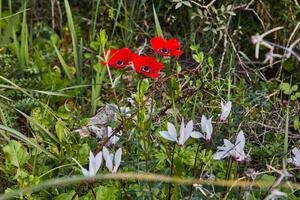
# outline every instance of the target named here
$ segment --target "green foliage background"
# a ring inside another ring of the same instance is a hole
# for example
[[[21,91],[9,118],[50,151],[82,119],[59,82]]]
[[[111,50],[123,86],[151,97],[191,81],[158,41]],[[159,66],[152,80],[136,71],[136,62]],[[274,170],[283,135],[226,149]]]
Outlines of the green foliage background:
[[[299,61],[294,57],[283,59],[271,66],[262,63],[267,49],[261,48],[259,60],[254,58],[255,45],[251,43],[251,36],[282,25],[284,29],[266,36],[268,41],[285,46],[299,38],[300,5],[295,1],[277,1],[271,0],[261,1],[239,0],[218,1],[144,0],[133,1],[119,0],[38,0],[34,1],[18,0],[0,0],[0,145],[0,191],[8,193],[30,185],[38,185],[50,179],[81,174],[72,157],[86,167],[89,151],[100,151],[104,143],[93,137],[81,138],[75,130],[86,125],[99,108],[108,104],[127,106],[129,97],[135,101],[128,114],[137,114],[137,118],[131,117],[122,125],[123,114],[110,126],[114,128],[122,127],[124,133],[120,141],[123,151],[121,172],[140,172],[206,179],[234,180],[241,178],[252,181],[247,172],[251,170],[259,172],[254,179],[274,182],[279,175],[267,166],[277,169],[288,169],[294,176],[290,182],[299,182],[299,172],[285,162],[293,146],[300,147],[299,142],[299,106],[300,90]],[[61,187],[41,188],[38,192],[24,192],[17,198],[32,199],[186,199],[190,198],[199,199],[240,198],[248,191],[249,199],[264,199],[272,187],[254,189],[237,187],[233,189],[211,185],[203,187],[209,191],[214,191],[214,196],[205,195],[189,186],[162,182],[105,180],[91,184],[65,185]],[[165,38],[174,37],[181,41],[184,54],[175,62],[169,60],[161,61],[172,68],[173,76],[165,76],[157,81],[143,79],[130,71],[111,71],[115,79],[117,99],[112,90],[106,68],[101,66],[101,56],[104,49],[128,47],[137,52],[151,53],[149,39],[160,34],[159,24]],[[220,100],[232,100],[234,107],[227,123],[215,125],[212,143],[209,147],[197,140],[189,140],[183,149],[176,147],[159,136],[159,131],[165,130],[167,121],[184,118],[194,120],[198,129],[202,114],[213,116],[216,121],[220,110]],[[212,160],[212,155],[225,138],[234,138],[238,129],[245,130],[247,143],[246,148],[252,160],[242,165],[224,160],[216,162]],[[284,188],[290,200],[299,198],[298,188],[290,189]],[[151,116],[147,119],[146,97],[151,99]],[[299,53],[299,44],[293,49]],[[107,173],[103,166],[100,173]]]

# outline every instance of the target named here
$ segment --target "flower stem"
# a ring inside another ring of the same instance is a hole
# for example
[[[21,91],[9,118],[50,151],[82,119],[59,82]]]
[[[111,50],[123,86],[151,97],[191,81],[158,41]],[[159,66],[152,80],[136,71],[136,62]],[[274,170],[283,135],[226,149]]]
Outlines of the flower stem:
[[[170,171],[171,169],[170,173],[170,176],[174,175],[173,174],[174,157],[176,145],[176,143],[174,143],[171,157],[171,164],[170,169],[171,167]],[[171,198],[171,194],[172,184],[170,183],[169,182],[168,195],[167,199],[170,200]]]
[[[200,146],[201,146],[199,142],[197,149],[194,162],[193,171],[193,177],[195,177],[197,173],[196,166],[199,153]],[[190,195],[189,199],[193,198],[192,197],[193,189],[193,185],[191,185],[190,188]]]

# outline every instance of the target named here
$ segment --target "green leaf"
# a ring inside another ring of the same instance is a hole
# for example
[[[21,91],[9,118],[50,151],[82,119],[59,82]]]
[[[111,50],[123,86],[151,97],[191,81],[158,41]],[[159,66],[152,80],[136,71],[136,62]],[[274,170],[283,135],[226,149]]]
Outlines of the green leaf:
[[[70,70],[69,71],[69,66],[68,66],[60,52],[57,48],[54,42],[53,45],[53,46],[58,58],[65,73],[67,77],[70,81],[72,80],[72,76]]]
[[[291,97],[290,97],[292,101],[293,101],[297,100],[297,96],[295,95],[291,95]]]
[[[23,134],[14,129],[4,126],[0,124],[0,130],[4,130],[5,131],[11,136],[23,141],[32,146],[36,148],[44,153],[48,156],[54,159],[56,159],[58,158],[49,152],[44,148],[37,143],[31,138],[29,138]]]
[[[75,192],[76,191],[72,190],[67,193],[63,193],[56,197],[55,200],[72,200],[73,195],[74,197]],[[78,197],[76,194],[75,199],[78,199]]]
[[[149,87],[149,83],[148,79],[143,79],[140,84],[140,88],[139,88],[141,93],[144,94],[148,91]]]
[[[78,47],[78,41],[76,33],[75,27],[71,10],[68,0],[64,0],[66,12],[67,16],[68,26],[70,30],[72,41],[73,50],[75,66],[76,66],[76,72],[78,81],[80,81],[82,77],[81,61],[80,56],[80,50]]]
[[[100,37],[100,45],[103,47],[105,47],[106,43],[107,43],[108,37],[106,33],[106,31],[107,30],[104,29],[100,30],[100,35],[99,33]]]
[[[191,3],[188,1],[182,1],[182,2],[185,6],[192,7]]]
[[[117,190],[114,188],[113,187],[99,186],[96,191],[96,200],[113,200],[117,199],[116,193],[117,195]]]
[[[178,2],[175,7],[175,9],[177,9],[181,7],[182,6],[182,2]]]
[[[60,119],[56,122],[55,126],[56,134],[60,142],[62,142],[64,140],[65,134],[65,123]]]
[[[214,61],[212,57],[210,55],[208,58],[208,65],[213,68],[214,66]]]
[[[261,188],[267,188],[277,179],[275,178],[277,177],[273,176],[267,174],[265,174],[259,178],[257,179],[260,181],[258,186]]]
[[[203,52],[201,52],[197,54],[193,54],[192,56],[194,60],[198,63],[202,63],[202,62],[204,58],[204,56]]]
[[[190,48],[192,51],[196,51],[199,50],[200,46],[199,44],[194,44],[196,45],[191,45]]]
[[[298,89],[298,85],[293,85],[291,88],[292,91],[297,91]]]
[[[155,23],[155,26],[157,35],[163,37],[163,33],[159,22],[158,17],[156,13],[156,11],[154,5],[153,6],[153,11]]]
[[[284,83],[284,82],[280,84],[280,90],[282,90],[284,94],[288,95],[292,93],[292,91],[289,83]]]
[[[25,164],[29,159],[29,155],[25,148],[22,145],[22,144],[17,141],[13,140],[10,143],[4,147],[3,148],[3,153],[4,151],[6,161],[11,164],[19,168]]]

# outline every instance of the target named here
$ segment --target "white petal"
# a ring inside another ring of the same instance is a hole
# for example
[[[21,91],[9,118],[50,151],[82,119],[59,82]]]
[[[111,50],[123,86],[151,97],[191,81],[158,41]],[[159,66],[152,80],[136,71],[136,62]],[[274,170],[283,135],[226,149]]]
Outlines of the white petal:
[[[236,148],[238,151],[242,151],[244,150],[245,142],[245,137],[243,131],[240,131],[238,134],[236,142],[235,141]]]
[[[89,177],[89,171],[88,171],[84,168],[82,166],[76,159],[72,158],[77,164],[81,169],[82,172],[84,176]]]
[[[185,143],[187,141],[191,134],[193,130],[193,122],[191,119],[187,124],[184,130],[184,139],[183,143]]]
[[[177,139],[175,139],[170,135],[168,131],[161,131],[159,132],[162,137],[170,141],[174,141],[177,142]]]
[[[96,174],[100,167],[102,163],[102,152],[101,151],[99,152],[98,153],[94,158],[93,165],[95,174]]]
[[[107,148],[105,147],[103,147],[103,151],[102,152],[104,153],[102,153],[106,163],[106,166],[111,173],[113,169],[112,158]]]
[[[208,136],[210,139],[213,130],[212,123],[212,118],[208,119],[203,115],[202,114],[201,122],[201,126],[202,132],[207,134],[209,135],[205,137],[207,138]]]
[[[110,137],[112,134],[112,129],[109,125],[107,128],[108,133],[108,137]]]
[[[96,175],[95,174],[94,159],[94,156],[92,152],[90,150],[89,159],[89,172],[90,176]]]
[[[230,154],[229,155],[228,151],[218,151],[213,155],[213,159],[216,160],[220,160],[224,158],[229,156]]]
[[[190,136],[193,130],[193,122],[191,119],[187,124],[185,130],[185,140],[187,140]]]
[[[184,120],[182,119],[180,130],[180,135],[179,139],[178,144],[182,146],[183,144],[184,146],[185,138],[185,131]]]
[[[81,169],[81,170],[84,176],[87,177],[92,177],[95,175],[92,174],[84,168]]]
[[[203,133],[204,133],[208,132],[206,130],[206,126],[207,118],[203,115],[202,114],[201,121],[201,128]]]
[[[197,131],[193,131],[191,134],[191,137],[194,138],[198,139],[199,138],[204,138],[204,137],[201,133]]]
[[[116,172],[119,167],[121,162],[122,150],[120,147],[116,152],[115,154],[114,161],[115,165],[113,171],[113,173],[117,173]]]
[[[300,153],[299,148],[298,150],[295,146],[292,150],[292,151],[295,156],[295,157],[300,159]]]
[[[171,141],[177,141],[177,134],[175,126],[171,123],[168,122],[167,125],[168,130],[169,134],[173,140]]]
[[[229,115],[231,111],[232,103],[233,102],[229,101],[225,104],[222,100],[221,104],[221,108],[222,112],[220,118],[221,121],[225,121]]]

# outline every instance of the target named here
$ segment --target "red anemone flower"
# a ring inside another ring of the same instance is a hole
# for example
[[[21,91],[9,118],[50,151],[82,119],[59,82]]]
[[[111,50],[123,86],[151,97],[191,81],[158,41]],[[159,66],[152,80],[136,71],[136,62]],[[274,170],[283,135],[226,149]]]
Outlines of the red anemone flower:
[[[152,38],[150,41],[151,46],[155,52],[163,56],[178,56],[182,55],[183,52],[179,49],[181,46],[180,42],[177,39],[173,38],[166,40],[164,38],[160,37],[154,37],[156,38]]]
[[[107,59],[107,61],[103,61],[102,64],[103,66],[107,65],[111,67],[118,68],[116,69],[121,69],[129,65],[129,64],[132,60],[132,54],[129,48],[123,48],[118,50],[114,49],[111,49],[108,51],[104,53],[104,59]],[[109,53],[109,55],[106,54]]]
[[[159,76],[158,72],[165,67],[164,66],[164,65],[156,60],[154,57],[150,56],[139,56],[134,54],[133,57],[133,65],[136,71],[137,72],[149,77],[156,78],[160,77]]]

